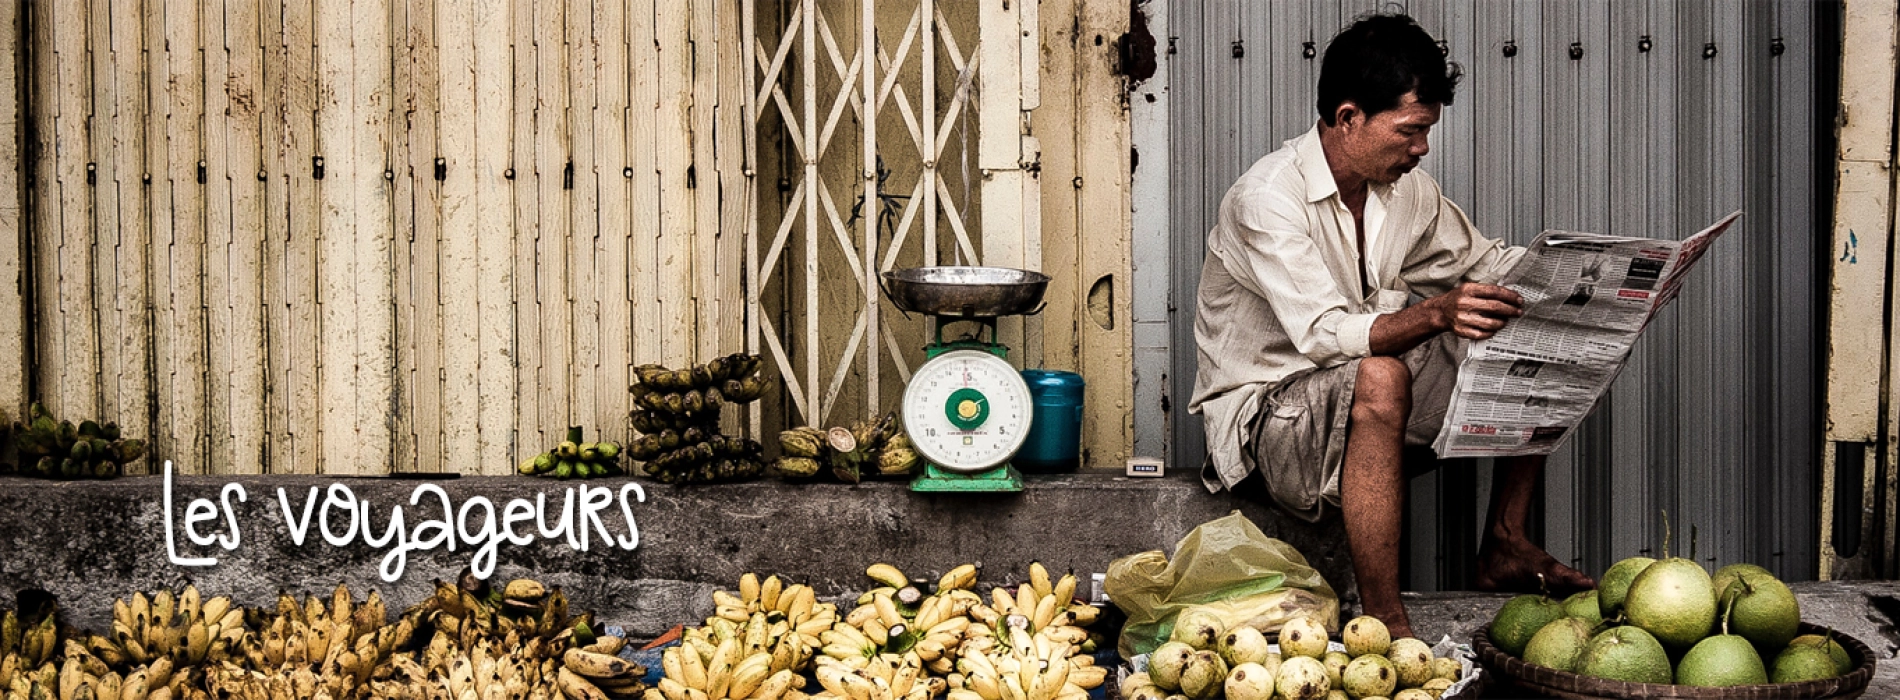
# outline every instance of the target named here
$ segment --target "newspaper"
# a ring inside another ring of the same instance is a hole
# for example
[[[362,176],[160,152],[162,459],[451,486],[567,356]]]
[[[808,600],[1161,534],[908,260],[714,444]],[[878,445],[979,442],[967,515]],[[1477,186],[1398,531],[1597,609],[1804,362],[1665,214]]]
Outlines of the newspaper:
[[[1702,257],[1708,246],[1742,214],[1738,210],[1684,241],[1675,241],[1546,230],[1500,283],[1522,295],[1524,313],[1487,340],[1472,342],[1459,370],[1457,384],[1434,448],[1441,458],[1550,454],[1591,411],[1622,367],[1635,340],[1659,311],[1677,296],[1686,272]]]

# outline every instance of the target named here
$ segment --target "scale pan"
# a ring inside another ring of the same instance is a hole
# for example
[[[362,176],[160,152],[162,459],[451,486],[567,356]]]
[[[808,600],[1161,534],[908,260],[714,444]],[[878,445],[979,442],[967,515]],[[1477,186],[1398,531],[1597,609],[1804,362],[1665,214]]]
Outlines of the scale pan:
[[[1050,277],[1042,273],[1011,268],[967,266],[936,266],[900,269],[883,273],[881,277],[886,295],[897,308],[909,312],[946,316],[991,317],[1032,314],[1038,311]]]

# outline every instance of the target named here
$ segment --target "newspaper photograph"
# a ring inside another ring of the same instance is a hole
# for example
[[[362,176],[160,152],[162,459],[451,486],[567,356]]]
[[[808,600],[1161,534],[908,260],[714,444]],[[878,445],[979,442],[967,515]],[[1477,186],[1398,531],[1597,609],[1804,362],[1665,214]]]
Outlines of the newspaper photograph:
[[[1637,337],[1662,308],[1676,297],[1686,272],[1741,214],[1738,210],[1683,241],[1556,231],[1544,231],[1500,283],[1522,295],[1524,312],[1491,338],[1471,343],[1459,370],[1456,389],[1447,408],[1446,421],[1433,446],[1441,458],[1551,454],[1591,410],[1621,370]]]

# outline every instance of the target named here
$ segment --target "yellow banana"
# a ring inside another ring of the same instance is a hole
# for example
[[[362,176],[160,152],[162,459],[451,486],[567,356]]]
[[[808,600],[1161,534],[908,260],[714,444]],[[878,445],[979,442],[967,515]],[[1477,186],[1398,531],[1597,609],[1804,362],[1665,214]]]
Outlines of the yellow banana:
[[[897,588],[901,588],[909,584],[909,580],[899,568],[886,563],[880,562],[870,565],[866,570],[866,575],[873,580],[882,585]]]
[[[847,613],[843,620],[845,624],[855,627],[860,627],[867,621],[879,617],[879,611],[876,605],[866,602]]]
[[[737,666],[732,673],[730,682],[723,697],[738,700],[749,698],[764,682],[772,674],[770,654],[755,654],[748,657]]]
[[[739,599],[750,609],[757,609],[761,593],[760,582],[756,574],[752,572],[747,572],[741,575],[739,586]]]
[[[594,643],[586,646],[582,650],[615,657],[625,646],[625,636],[600,635]]]
[[[1032,628],[1039,630],[1047,627],[1055,620],[1057,600],[1053,594],[1041,596],[1036,602],[1032,619]]]
[[[1053,590],[1052,580],[1046,567],[1039,561],[1032,561],[1029,567],[1029,582],[1038,597],[1050,594]]]
[[[749,700],[779,700],[792,686],[794,680],[798,677],[796,673],[789,669],[782,669],[773,673],[752,695],[748,696]]]
[[[815,591],[812,587],[801,584],[796,587],[797,591],[790,606],[785,610],[788,620],[802,620],[811,615],[816,605]]]
[[[563,667],[583,676],[594,678],[608,678],[638,675],[638,665],[612,655],[575,648],[570,648],[562,654]]]
[[[887,595],[881,595],[873,598],[873,603],[878,614],[878,619],[886,629],[899,626],[905,623],[905,619],[897,609],[891,597]]]
[[[689,649],[681,655],[680,661],[683,675],[681,680],[688,690],[705,690],[708,686],[708,679],[705,666],[700,654]]]
[[[1107,674],[1107,668],[1099,666],[1084,666],[1073,668],[1068,672],[1067,681],[1085,690],[1092,690],[1105,682]]]
[[[975,584],[976,571],[975,564],[966,563],[954,567],[939,578],[938,585],[938,590],[966,589]]]
[[[783,582],[775,574],[762,581],[759,601],[762,609],[776,609],[783,589]]]
[[[863,629],[864,636],[868,639],[877,647],[885,647],[889,642],[889,629],[877,618],[866,622]]]
[[[730,607],[745,610],[749,609],[748,605],[741,597],[725,591],[719,590],[714,590],[711,595],[716,607]]]
[[[1016,599],[1014,593],[1008,589],[1003,587],[992,588],[991,597],[991,605],[997,614],[1005,616],[1016,612]]]
[[[1029,616],[1033,618],[1039,598],[1035,592],[1034,587],[1028,583],[1022,583],[1016,588],[1014,600],[1014,613]]]
[[[563,667],[557,671],[556,682],[558,688],[568,700],[606,700],[607,696],[597,687],[580,676]]]
[[[670,677],[659,679],[658,688],[667,700],[690,700],[688,689],[679,681]]]

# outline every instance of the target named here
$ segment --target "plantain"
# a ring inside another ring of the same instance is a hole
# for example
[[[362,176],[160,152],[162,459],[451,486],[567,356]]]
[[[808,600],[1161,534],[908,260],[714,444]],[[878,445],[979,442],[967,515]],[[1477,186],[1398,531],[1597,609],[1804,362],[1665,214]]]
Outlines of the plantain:
[[[816,459],[805,457],[781,457],[775,464],[775,469],[780,475],[792,477],[807,477],[814,476],[820,470],[820,464]]]

